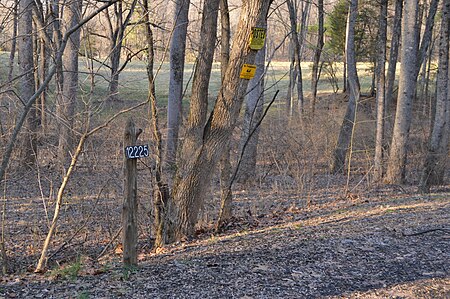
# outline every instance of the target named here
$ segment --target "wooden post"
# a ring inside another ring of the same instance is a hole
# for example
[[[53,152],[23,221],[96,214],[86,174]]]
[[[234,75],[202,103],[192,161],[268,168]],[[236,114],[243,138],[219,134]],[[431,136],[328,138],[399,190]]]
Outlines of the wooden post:
[[[124,172],[125,176],[124,181],[124,197],[122,214],[123,236],[122,242],[123,246],[123,264],[127,267],[137,265],[137,243],[138,239],[137,222],[137,159],[128,159],[124,154]],[[134,121],[130,118],[127,123],[124,136],[124,147],[136,145],[137,135],[140,134],[136,132]]]

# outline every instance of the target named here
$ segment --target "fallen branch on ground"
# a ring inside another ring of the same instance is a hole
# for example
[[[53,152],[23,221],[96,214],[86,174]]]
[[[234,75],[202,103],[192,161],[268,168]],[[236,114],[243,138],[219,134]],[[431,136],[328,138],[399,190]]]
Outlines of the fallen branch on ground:
[[[411,236],[415,236],[424,234],[437,231],[441,231],[445,233],[450,233],[450,229],[448,228],[433,228],[435,229],[430,229],[414,233],[408,234],[407,234],[404,232],[402,232],[402,235],[407,237]]]

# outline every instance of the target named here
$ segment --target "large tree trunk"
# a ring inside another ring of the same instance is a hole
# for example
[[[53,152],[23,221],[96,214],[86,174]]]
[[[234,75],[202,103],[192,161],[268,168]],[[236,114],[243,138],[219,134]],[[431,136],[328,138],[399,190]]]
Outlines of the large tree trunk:
[[[33,57],[32,18],[33,0],[19,0],[18,32],[19,68],[20,84],[19,95],[21,99],[25,103],[29,101],[35,92],[34,65]],[[21,166],[31,166],[35,165],[37,154],[37,125],[36,110],[34,106],[29,111],[26,121],[26,132],[24,133],[21,148]]]
[[[415,93],[416,82],[417,56],[418,47],[417,40],[418,33],[415,29],[418,12],[418,0],[411,0],[405,2],[403,13],[402,30],[401,69],[399,79],[399,92],[394,126],[394,130],[390,150],[390,154],[386,177],[386,182],[393,184],[400,184],[404,182],[405,178],[405,172],[407,153],[407,144],[409,137],[409,132],[412,115],[412,106]]]
[[[387,27],[388,0],[381,0],[380,7],[379,32],[378,41],[378,47],[377,70],[376,75],[377,79],[376,88],[377,112],[376,135],[375,155],[374,162],[374,176],[375,180],[381,180],[383,175],[383,151],[384,131],[385,99],[385,73],[386,51]]]
[[[220,181],[221,201],[218,219],[216,223],[216,231],[220,231],[223,227],[232,217],[232,181],[231,183],[232,168],[230,160],[231,152],[230,140],[227,144],[223,155],[220,161]],[[221,20],[221,78],[223,82],[229,61],[230,51],[230,34],[231,36],[230,19],[228,5],[228,0],[220,0]]]
[[[348,79],[349,86],[350,91],[348,103],[345,115],[341,127],[336,147],[334,151],[332,165],[331,169],[332,173],[343,172],[347,153],[351,140],[352,130],[355,125],[356,106],[360,95],[360,88],[356,65],[355,40],[355,27],[357,16],[358,0],[351,0],[347,24],[346,43],[346,55]]]
[[[207,120],[208,100],[208,90],[214,55],[214,48],[217,36],[217,23],[219,6],[220,0],[207,0],[204,2],[202,22],[200,31],[200,35],[202,39],[200,46],[199,53],[195,69],[190,100],[190,108],[186,134],[179,159],[177,175],[177,179],[183,178],[187,172],[191,169],[194,163],[192,159],[195,155],[197,149],[202,145],[203,131]],[[192,204],[200,206],[202,202],[194,200]],[[186,207],[179,207],[182,209]]]
[[[257,54],[255,61],[257,68],[254,78],[250,81],[248,95],[245,102],[245,109],[242,132],[239,148],[239,154],[243,154],[240,158],[238,181],[241,183],[248,183],[256,178],[256,172],[257,150],[259,134],[259,128],[252,134],[261,118],[263,113],[264,97],[264,81],[265,59],[265,48],[262,48]]]
[[[229,141],[242,105],[249,81],[240,77],[240,73],[244,63],[251,64],[255,61],[256,51],[250,50],[247,46],[252,27],[265,27],[268,9],[271,1],[261,0],[244,1],[230,57],[230,61],[221,90],[217,98],[216,104],[204,129],[203,133],[202,144],[196,151],[192,158],[194,162],[184,177],[180,178],[174,187],[173,194],[174,200],[177,206],[176,237],[179,240],[193,235],[198,213],[206,193],[209,183],[210,174],[223,154],[224,148]]]
[[[386,79],[386,107],[388,107],[392,104],[393,100],[393,91],[395,83],[395,76],[398,57],[398,52],[401,33],[402,10],[403,8],[403,0],[396,0],[395,5],[395,10],[394,19],[392,27],[392,36],[390,50],[389,61]]]
[[[60,164],[63,167],[70,158],[70,152],[73,148],[73,124],[78,91],[78,53],[80,46],[80,30],[78,30],[72,34],[69,40],[63,56],[63,67],[64,75],[63,88],[58,117],[62,122],[59,133],[58,156]],[[64,10],[65,30],[66,31],[76,26],[80,21],[81,18],[82,0],[72,0]]]
[[[190,100],[190,107],[186,135],[182,147],[180,158],[180,167],[184,169],[189,168],[192,163],[191,157],[202,142],[202,135],[204,126],[207,120],[209,82],[211,74],[215,44],[217,36],[217,24],[219,5],[219,0],[205,0],[203,10],[202,24],[200,31],[201,41],[192,84],[192,90]]]
[[[186,41],[190,0],[176,0],[174,14],[174,28],[170,46],[170,70],[169,89],[167,111],[167,143],[165,160],[167,164],[167,169],[171,174],[175,172],[176,156],[178,142],[179,128],[182,116],[183,75],[184,71]]]
[[[448,138],[449,126],[448,122],[449,98],[448,94],[449,82],[449,26],[450,2],[443,0],[442,9],[442,16],[439,46],[439,67],[437,72],[436,93],[436,106],[433,126],[428,145],[428,152],[425,160],[419,188],[420,192],[430,192],[430,186],[440,183],[437,175],[444,172],[440,170],[446,168],[448,154]]]
[[[319,65],[322,51],[324,44],[324,5],[323,0],[318,0],[318,31],[316,47],[314,50],[314,54],[312,70],[311,75],[311,114],[314,115],[316,102],[317,98],[317,90],[319,78]]]
[[[184,140],[179,158],[177,174],[177,179],[183,178],[187,172],[191,169],[194,163],[191,157],[195,157],[196,151],[201,145],[203,136],[203,131],[207,120],[208,100],[208,90],[214,55],[214,48],[217,36],[217,24],[219,5],[220,0],[205,0],[203,9],[202,26],[201,24],[200,34],[202,41],[200,45],[199,53],[195,69],[190,100],[190,107],[186,135]],[[191,204],[200,206],[202,202],[194,200]],[[186,207],[180,207],[181,210]]]

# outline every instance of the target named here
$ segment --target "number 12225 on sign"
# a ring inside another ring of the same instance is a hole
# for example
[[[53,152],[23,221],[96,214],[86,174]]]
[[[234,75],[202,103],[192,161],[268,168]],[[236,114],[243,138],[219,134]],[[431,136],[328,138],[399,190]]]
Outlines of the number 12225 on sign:
[[[148,145],[137,145],[135,146],[127,146],[125,149],[125,155],[127,159],[135,159],[139,158],[148,157],[149,155],[149,149]]]

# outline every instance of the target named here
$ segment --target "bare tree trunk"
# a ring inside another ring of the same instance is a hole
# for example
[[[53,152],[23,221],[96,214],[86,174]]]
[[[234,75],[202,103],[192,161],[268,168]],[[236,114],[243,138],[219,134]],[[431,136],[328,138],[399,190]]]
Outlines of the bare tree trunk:
[[[110,80],[108,88],[110,101],[115,101],[119,99],[118,92],[119,94],[119,76],[124,66],[120,66],[122,47],[123,40],[126,28],[128,25],[134,12],[137,0],[133,0],[130,5],[127,15],[124,17],[125,9],[122,7],[125,2],[121,1],[114,2],[114,19],[115,23],[113,26],[112,18],[107,10],[105,12],[108,25],[109,34],[110,64]]]
[[[420,71],[420,68],[426,56],[426,54],[431,43],[435,17],[438,8],[439,0],[431,0],[425,27],[419,50],[417,54],[416,76],[416,79]]]
[[[192,90],[190,100],[190,109],[188,119],[187,129],[182,148],[180,159],[181,164],[179,168],[189,168],[192,162],[191,157],[199,147],[202,141],[202,135],[205,124],[207,120],[208,98],[209,85],[214,55],[214,51],[217,34],[217,24],[219,5],[219,0],[205,0],[203,10],[202,24],[200,31],[201,41],[192,84]]]
[[[155,230],[155,242],[154,247],[155,249],[163,246],[167,243],[166,238],[168,226],[167,223],[167,216],[171,205],[170,196],[167,184],[165,184],[162,175],[162,141],[160,129],[158,109],[155,89],[154,64],[154,48],[153,33],[150,22],[148,0],[143,0],[144,17],[145,23],[146,33],[147,51],[148,55],[147,60],[148,95],[150,106],[150,110],[151,128],[154,145],[153,150],[155,158],[155,180],[153,184],[154,188],[154,200],[155,218],[154,222]]]
[[[443,1],[442,6],[442,16],[439,46],[439,67],[437,72],[436,93],[436,106],[433,126],[428,145],[428,152],[424,164],[419,187],[419,191],[429,193],[431,185],[439,184],[438,174],[443,173],[440,168],[445,169],[446,161],[448,157],[448,138],[449,126],[448,122],[449,108],[449,36],[450,1]]]
[[[346,55],[348,78],[349,88],[350,90],[349,99],[346,111],[341,127],[333,158],[331,169],[332,173],[343,172],[348,148],[351,141],[351,136],[352,130],[355,125],[356,106],[359,100],[360,92],[360,88],[356,65],[355,40],[355,27],[358,11],[358,0],[351,0],[347,24],[346,43]]]
[[[46,42],[42,37],[40,40],[40,52],[39,73],[39,77],[40,85],[45,79],[48,68],[48,59],[49,55]],[[42,132],[44,135],[46,133],[47,129],[46,111],[45,113],[47,98],[47,88],[41,95],[39,100],[40,114],[40,121]]]
[[[262,116],[264,103],[264,80],[265,58],[265,47],[256,54],[255,62],[257,69],[254,78],[250,81],[248,94],[245,103],[245,109],[242,132],[239,148],[239,154],[243,154],[239,168],[238,177],[238,181],[245,184],[249,183],[256,178],[256,170],[257,152],[259,129],[256,130],[250,138],[251,133],[255,128]]]
[[[393,184],[400,184],[404,182],[405,178],[405,172],[407,153],[407,144],[409,137],[409,132],[412,114],[412,106],[416,87],[417,53],[418,49],[417,38],[418,33],[415,29],[418,12],[418,0],[406,1],[403,9],[402,33],[401,70],[399,78],[399,92],[394,126],[394,130],[390,149],[390,153],[386,177],[386,182]]]
[[[220,161],[220,179],[221,199],[221,203],[217,222],[216,223],[216,231],[219,232],[223,227],[232,217],[232,181],[231,183],[232,168],[230,160],[231,151],[230,140],[227,144],[223,155]],[[230,19],[228,5],[228,0],[220,0],[221,20],[221,78],[223,82],[229,61],[230,51],[230,34],[231,36]]]
[[[18,10],[19,0],[15,0],[15,3],[13,9],[13,29],[11,41],[11,48],[9,60],[8,73],[8,82],[11,82],[13,77],[14,63],[15,56],[16,50],[17,39],[18,23]]]
[[[311,75],[311,92],[312,96],[311,101],[311,113],[313,116],[315,112],[315,108],[317,97],[317,90],[319,78],[319,65],[322,51],[324,44],[324,5],[323,0],[318,0],[318,31],[316,48],[314,50],[314,54],[312,70]]]
[[[168,170],[172,175],[175,172],[176,156],[178,144],[179,127],[181,122],[182,112],[183,75],[184,71],[186,41],[190,0],[176,0],[175,4],[174,27],[170,47],[170,74],[169,89],[167,111],[167,143],[165,160]]]
[[[431,112],[428,108],[430,103],[428,96],[429,96],[430,70],[431,65],[433,60],[433,52],[436,39],[435,35],[433,34],[432,42],[429,48],[426,56],[423,61],[422,66],[422,70],[418,79],[417,97],[422,103],[422,114],[425,116],[429,115],[428,111]],[[430,128],[432,128],[432,124],[433,120],[430,119]]]
[[[33,44],[32,11],[34,3],[33,0],[19,0],[19,8],[18,31],[19,66],[20,84],[19,95],[21,99],[25,103],[29,101],[35,92],[34,65],[33,54]],[[21,157],[20,161],[22,166],[34,166],[37,158],[37,125],[36,110],[34,106],[33,106],[28,114],[26,122],[27,124],[27,130],[23,136],[21,148]]]
[[[190,110],[188,120],[188,126],[186,134],[179,159],[177,174],[177,179],[184,177],[186,172],[191,169],[194,162],[191,158],[196,156],[199,149],[202,143],[203,131],[207,120],[208,98],[208,90],[214,55],[214,46],[216,41],[218,12],[219,8],[219,0],[205,0],[203,10],[202,23],[200,33],[202,40],[195,69],[190,100]],[[183,205],[178,202],[175,202],[182,214],[188,214],[188,210],[192,208]],[[194,199],[191,203],[199,208],[203,203]]]
[[[70,158],[69,152],[73,149],[73,141],[74,137],[72,132],[78,91],[78,54],[80,46],[80,30],[78,30],[71,35],[63,56],[63,68],[64,72],[63,89],[58,116],[63,122],[59,131],[58,157],[60,165],[63,167]],[[82,0],[73,0],[64,10],[64,16],[66,31],[74,27],[80,22],[81,18]]]
[[[230,52],[230,45],[231,33],[230,20],[228,4],[228,0],[220,0],[220,4],[221,30],[221,40],[220,38],[221,44],[221,76],[222,81],[225,75],[229,60]]]
[[[303,85],[301,63],[301,55],[302,47],[301,42],[297,33],[297,9],[296,5],[294,6],[293,0],[287,0],[286,2],[288,7],[290,20],[292,39],[294,46],[294,56],[295,66],[297,74],[297,95],[298,107],[300,116],[302,116],[304,111],[304,106]],[[309,11],[309,1],[306,8],[302,12],[302,27],[300,31],[300,37],[303,38],[303,33],[306,29],[307,12]]]
[[[110,65],[111,69],[110,73],[111,73],[108,87],[109,95],[109,101],[115,101],[119,100],[119,70],[121,51],[122,46],[120,42],[119,44],[117,44],[111,45],[110,52]]]
[[[416,97],[417,101],[423,101],[423,107],[427,101],[423,96],[424,90],[426,83],[424,83],[427,64],[427,61],[433,57],[431,57],[432,53],[433,31],[435,18],[439,2],[439,0],[431,0],[427,15],[426,16],[426,22],[424,32],[421,41],[417,56],[418,56],[417,60],[416,79],[419,77],[420,70],[421,70],[423,66],[423,80],[419,80],[417,83]],[[419,28],[417,29],[420,30],[421,28],[420,24],[418,24]],[[426,5],[422,10],[426,11]]]
[[[377,108],[376,138],[374,165],[374,177],[376,181],[381,180],[383,175],[383,155],[384,127],[385,103],[385,73],[386,51],[387,27],[388,0],[382,0],[380,4],[379,34],[378,39],[378,43],[377,76],[376,90]]]
[[[256,51],[250,50],[247,46],[252,27],[265,27],[268,10],[271,1],[261,0],[250,0],[243,3],[240,19],[235,36],[228,66],[222,87],[217,98],[216,104],[204,129],[201,147],[192,158],[194,162],[184,177],[177,181],[173,194],[178,209],[177,214],[177,222],[176,237],[179,241],[185,237],[193,236],[198,214],[200,207],[198,203],[202,203],[209,183],[210,172],[216,165],[223,154],[224,149],[232,134],[248,85],[248,80],[240,78],[240,73],[244,63],[251,64],[255,61]]]
[[[394,19],[392,27],[392,36],[390,50],[389,60],[387,73],[386,80],[386,106],[387,108],[392,105],[393,99],[393,93],[395,82],[396,69],[398,57],[400,37],[401,35],[401,25],[403,5],[403,0],[396,0],[395,5],[395,10]]]
[[[62,16],[60,12],[60,5],[59,0],[50,0],[51,4],[49,24],[52,24],[53,36],[53,50],[54,52],[58,51],[62,41],[62,31],[61,24]],[[58,115],[63,115],[63,86],[64,78],[62,57],[58,57],[59,61],[55,61],[56,68],[55,81],[55,91],[56,113]],[[59,130],[62,128],[59,126],[57,127],[59,137]],[[54,56],[57,57],[57,53],[53,53]]]
[[[50,10],[50,0],[45,0],[45,2],[38,1],[36,2],[35,19],[38,28],[39,54],[39,58],[37,76],[37,89],[45,80],[46,76],[49,66],[48,59],[49,61],[51,46],[51,41],[50,37],[52,28],[49,23],[51,17]],[[40,109],[39,121],[42,135],[45,135],[47,130],[46,106],[47,98],[48,88],[46,88],[38,100],[36,106]]]
[[[291,35],[289,47],[289,57],[290,61],[289,78],[289,83],[286,98],[286,111],[289,116],[292,116],[293,114],[295,100],[294,97],[294,89],[296,84],[297,78],[297,70],[295,60],[296,62],[295,55],[295,40],[293,36],[294,35]]]
[[[216,232],[222,231],[225,226],[231,219],[233,215],[232,204],[232,184],[231,180],[232,174],[232,167],[230,161],[230,142],[226,145],[225,152],[220,161],[220,180],[221,200],[219,213],[215,228]]]
[[[347,92],[348,87],[347,70],[347,63],[346,56],[344,53],[343,64],[343,88],[342,92],[345,93]]]

